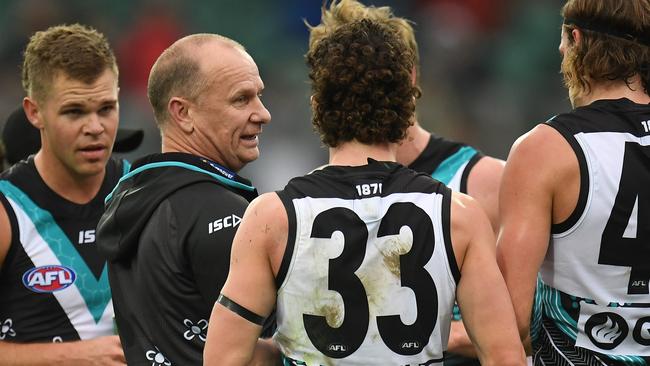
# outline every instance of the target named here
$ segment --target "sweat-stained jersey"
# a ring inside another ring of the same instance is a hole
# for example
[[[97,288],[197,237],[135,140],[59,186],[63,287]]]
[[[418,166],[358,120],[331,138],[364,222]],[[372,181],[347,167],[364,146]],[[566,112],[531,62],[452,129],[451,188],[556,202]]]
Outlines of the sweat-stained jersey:
[[[75,204],[58,195],[47,186],[35,168],[33,155],[0,175],[0,200],[8,214],[12,233],[11,245],[0,271],[0,340],[14,342],[54,342],[82,340],[113,334],[113,310],[106,266],[106,262],[95,247],[95,236],[97,224],[104,210],[104,198],[113,188],[122,174],[128,171],[128,162],[111,159],[107,163],[105,179],[97,195],[87,204]]]
[[[564,223],[553,225],[552,236],[547,253],[540,270],[541,280],[538,286],[538,297],[541,302],[541,328],[533,339],[535,365],[650,365],[650,296],[648,284],[650,271],[650,106],[636,104],[627,99],[613,100],[601,100],[549,120],[547,124],[561,133],[571,146],[578,159],[581,177],[580,193],[576,209]]]
[[[279,345],[286,365],[372,365],[376,364],[411,365],[442,365],[443,352],[447,345],[451,315],[459,273],[450,240],[450,217],[451,191],[439,182],[395,163],[370,160],[368,165],[356,167],[329,166],[305,176],[292,179],[283,191],[278,192],[289,217],[289,239],[278,277],[277,317],[278,328],[274,338]]]

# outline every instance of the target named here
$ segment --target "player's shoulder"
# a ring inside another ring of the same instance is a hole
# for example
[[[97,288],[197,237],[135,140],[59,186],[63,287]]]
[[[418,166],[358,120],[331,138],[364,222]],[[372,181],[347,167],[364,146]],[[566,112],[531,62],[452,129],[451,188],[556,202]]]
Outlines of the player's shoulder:
[[[471,167],[467,177],[467,189],[463,192],[471,194],[476,198],[476,194],[488,196],[491,196],[498,192],[499,187],[506,163],[504,160],[490,156],[484,155]]]
[[[241,232],[242,237],[257,239],[262,243],[270,245],[269,250],[271,251],[278,250],[276,244],[286,243],[289,224],[289,220],[287,212],[278,194],[274,192],[270,192],[261,195],[253,200],[246,210],[246,211],[237,235]]]
[[[537,192],[554,190],[565,185],[567,180],[574,176],[579,168],[576,153],[568,140],[556,129],[546,124],[540,124],[527,133],[521,136],[513,145],[510,152],[504,173],[504,183],[501,189],[506,189],[511,194],[532,189]]]
[[[471,226],[472,222],[477,219],[481,219],[486,215],[480,204],[476,200],[476,199],[466,194],[460,192],[452,191],[451,194],[451,215],[452,225],[467,226]]]
[[[452,191],[451,194],[450,212],[451,216],[451,230],[457,234],[453,236],[459,237],[458,233],[463,233],[462,236],[468,239],[471,238],[475,230],[480,226],[487,223],[489,226],[489,220],[484,210],[478,201],[474,198],[466,194],[454,191]]]
[[[256,198],[252,201],[247,209],[253,213],[257,217],[259,217],[272,220],[279,217],[285,209],[278,193],[274,192],[269,192],[261,195]]]
[[[493,171],[500,172],[505,165],[505,161],[499,158],[487,155],[483,155],[477,162],[472,169],[481,169],[487,171],[485,172],[491,171],[495,172]]]
[[[34,164],[33,160],[33,156],[31,156],[14,164],[4,171],[0,173],[0,180],[13,180],[17,178],[20,178],[26,175],[30,176],[36,173],[37,174]]]
[[[551,163],[558,159],[544,159],[545,157],[552,156],[557,157],[558,151],[569,146],[567,141],[557,129],[547,124],[539,124],[532,129],[518,138],[514,143],[509,154],[508,160],[509,164],[513,159],[522,160],[533,163],[529,168],[536,166],[541,163],[546,162]]]
[[[490,222],[487,215],[479,203],[469,195],[454,191],[451,195],[451,207],[450,211],[451,233],[452,243],[458,263],[462,263],[462,259],[469,243],[478,235],[485,232],[492,233]]]

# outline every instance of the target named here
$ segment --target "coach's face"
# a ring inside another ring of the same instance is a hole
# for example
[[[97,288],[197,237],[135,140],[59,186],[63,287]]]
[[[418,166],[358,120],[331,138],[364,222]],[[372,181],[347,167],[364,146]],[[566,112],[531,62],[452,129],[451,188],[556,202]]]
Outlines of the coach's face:
[[[199,56],[201,68],[209,84],[197,100],[198,107],[194,117],[196,131],[211,159],[234,171],[238,171],[246,164],[258,158],[259,154],[258,144],[263,125],[271,121],[271,117],[260,98],[264,86],[254,61],[245,51],[223,42],[214,41],[201,47]]]

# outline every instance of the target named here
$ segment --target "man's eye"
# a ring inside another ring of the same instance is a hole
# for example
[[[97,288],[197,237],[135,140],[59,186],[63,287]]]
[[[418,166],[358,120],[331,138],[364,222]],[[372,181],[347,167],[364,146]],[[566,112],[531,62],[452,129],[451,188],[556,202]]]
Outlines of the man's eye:
[[[68,115],[77,116],[75,115],[80,115],[83,113],[81,109],[68,109],[63,111],[63,114]]]
[[[111,105],[108,105],[103,107],[99,110],[100,115],[101,114],[106,114],[110,112],[115,109],[115,106]]]

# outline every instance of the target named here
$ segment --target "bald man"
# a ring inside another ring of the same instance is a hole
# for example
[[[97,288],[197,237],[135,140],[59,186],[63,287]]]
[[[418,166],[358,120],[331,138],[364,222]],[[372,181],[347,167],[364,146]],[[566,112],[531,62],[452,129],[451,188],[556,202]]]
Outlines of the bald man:
[[[128,364],[185,365],[201,365],[210,312],[228,273],[231,242],[248,203],[258,195],[251,182],[237,175],[237,171],[259,156],[258,137],[272,117],[259,99],[264,86],[255,63],[240,44],[227,38],[211,34],[197,34],[180,39],[161,54],[151,70],[148,86],[148,94],[162,138],[162,153],[147,156],[134,163],[132,173],[125,177],[107,198],[107,209],[99,224],[98,233],[99,248],[109,257],[109,279],[113,291],[116,320]]]

